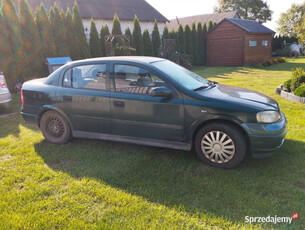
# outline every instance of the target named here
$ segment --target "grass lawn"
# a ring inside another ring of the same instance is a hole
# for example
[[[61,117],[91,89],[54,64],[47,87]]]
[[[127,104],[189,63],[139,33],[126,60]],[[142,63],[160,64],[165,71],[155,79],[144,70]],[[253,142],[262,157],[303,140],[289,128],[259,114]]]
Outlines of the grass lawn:
[[[201,163],[194,153],[181,151],[102,141],[86,140],[74,140],[68,144],[60,146],[50,144],[45,141],[37,128],[25,125],[19,113],[0,119],[0,229],[89,229],[93,228],[110,229],[239,229],[269,228],[280,229],[305,229],[305,105],[284,99],[274,93],[275,88],[290,78],[292,67],[305,67],[305,59],[299,59],[290,59],[286,63],[260,69],[249,67],[207,67],[195,68],[194,71],[213,80],[226,84],[239,86],[259,91],[276,99],[287,117],[289,129],[284,146],[270,158],[258,160],[247,156],[240,166],[231,170],[216,169]],[[301,217],[290,225],[281,223],[264,225],[258,224],[252,225],[245,223],[245,216],[278,216],[289,217],[296,211]],[[9,107],[9,112],[19,111],[20,105],[19,95],[14,95],[14,100]]]

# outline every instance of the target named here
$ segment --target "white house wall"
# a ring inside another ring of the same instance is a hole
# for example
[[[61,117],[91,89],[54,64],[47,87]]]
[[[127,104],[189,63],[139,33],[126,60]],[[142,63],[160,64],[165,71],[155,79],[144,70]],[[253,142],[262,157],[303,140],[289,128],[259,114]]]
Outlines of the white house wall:
[[[112,26],[112,20],[110,20],[94,19],[98,33],[100,34],[101,28],[102,26],[107,24],[111,34]],[[133,29],[133,21],[130,21],[120,20],[121,28],[123,34],[124,34],[126,29],[129,27],[132,33]],[[141,30],[143,34],[144,30],[144,29],[148,29],[150,35],[152,34],[154,22],[141,22],[140,20]],[[89,40],[91,19],[83,19],[83,23],[85,30],[85,32],[87,37]],[[162,35],[165,24],[166,23],[158,23],[157,22],[160,35]]]

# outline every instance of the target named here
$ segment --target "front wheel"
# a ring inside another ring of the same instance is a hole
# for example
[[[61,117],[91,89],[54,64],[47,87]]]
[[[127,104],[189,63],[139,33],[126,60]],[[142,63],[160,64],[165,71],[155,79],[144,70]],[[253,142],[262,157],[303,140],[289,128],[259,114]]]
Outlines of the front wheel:
[[[71,131],[70,127],[68,123],[64,117],[58,113],[54,111],[46,111],[48,112],[44,113],[40,121],[40,127],[43,135],[48,142],[56,144],[64,144],[68,142],[71,138]]]
[[[204,162],[212,166],[223,168],[231,168],[239,164],[243,159],[246,153],[247,147],[247,143],[246,139],[240,131],[232,125],[228,123],[222,122],[217,122],[206,125],[201,128],[197,134],[195,141],[195,146],[196,152],[199,158]]]

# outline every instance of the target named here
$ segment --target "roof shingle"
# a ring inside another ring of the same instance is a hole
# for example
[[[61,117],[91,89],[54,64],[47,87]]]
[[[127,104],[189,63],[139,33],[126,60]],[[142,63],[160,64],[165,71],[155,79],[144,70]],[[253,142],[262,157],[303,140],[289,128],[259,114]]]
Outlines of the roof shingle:
[[[276,33],[272,30],[266,27],[254,20],[250,20],[233,18],[227,18],[223,20],[227,20],[239,27],[245,30],[250,33],[263,33],[270,34],[274,34]]]
[[[112,20],[116,12],[120,20],[133,20],[136,14],[140,21],[154,21],[155,19],[159,22],[165,22],[170,21],[166,18],[148,3],[144,0],[76,0],[78,4],[81,17],[86,18],[103,19]],[[35,12],[36,7],[42,2],[48,11],[52,5],[56,2],[57,6],[65,11],[69,7],[71,11],[75,0],[28,0],[32,12]],[[17,8],[18,6],[18,0],[13,0]]]
[[[224,13],[219,13],[209,14],[199,15],[186,17],[175,19],[170,20],[170,23],[167,23],[167,26],[170,32],[172,29],[177,30],[178,30],[180,24],[184,27],[187,25],[192,26],[193,22],[197,23],[201,22],[202,25],[206,24],[210,21],[218,23],[224,19],[225,18],[239,18],[239,16],[237,12],[222,12]]]

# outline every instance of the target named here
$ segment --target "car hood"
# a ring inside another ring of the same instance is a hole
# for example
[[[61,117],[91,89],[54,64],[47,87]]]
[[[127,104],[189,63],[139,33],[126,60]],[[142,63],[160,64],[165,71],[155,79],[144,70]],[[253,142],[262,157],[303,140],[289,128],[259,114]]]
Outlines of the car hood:
[[[218,84],[213,87],[209,89],[200,91],[198,92],[203,96],[208,97],[224,101],[240,103],[248,105],[257,107],[258,109],[269,110],[278,110],[278,105],[276,101],[270,97],[255,91],[239,87],[220,84]]]

